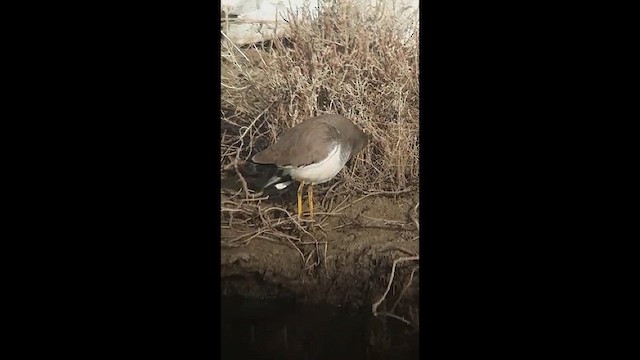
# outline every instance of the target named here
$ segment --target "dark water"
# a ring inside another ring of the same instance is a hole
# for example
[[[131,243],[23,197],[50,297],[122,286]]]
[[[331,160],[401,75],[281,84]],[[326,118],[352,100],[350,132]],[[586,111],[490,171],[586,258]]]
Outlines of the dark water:
[[[221,332],[222,359],[334,359],[418,359],[418,333],[396,319],[372,317],[370,311],[347,311],[337,307],[299,304],[282,301],[263,301],[238,298],[222,297]]]

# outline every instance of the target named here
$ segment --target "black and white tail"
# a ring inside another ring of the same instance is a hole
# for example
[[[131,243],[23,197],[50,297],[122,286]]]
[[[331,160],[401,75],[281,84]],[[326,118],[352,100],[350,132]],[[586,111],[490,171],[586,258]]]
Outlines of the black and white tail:
[[[244,164],[243,175],[247,178],[247,182],[251,184],[251,187],[262,192],[273,189],[277,191],[281,191],[287,189],[294,182],[286,170],[279,169],[274,165],[267,165],[254,163],[250,161]]]

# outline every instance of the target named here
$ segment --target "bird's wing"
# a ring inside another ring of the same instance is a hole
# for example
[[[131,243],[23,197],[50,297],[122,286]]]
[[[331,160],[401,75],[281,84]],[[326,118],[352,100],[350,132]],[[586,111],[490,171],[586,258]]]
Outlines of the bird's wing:
[[[296,167],[313,164],[321,161],[327,157],[336,144],[336,140],[339,134],[335,127],[322,121],[310,122],[304,122],[295,127],[284,132],[280,137],[277,142],[266,149],[262,152],[254,156],[253,161],[260,163],[272,163],[280,167]]]

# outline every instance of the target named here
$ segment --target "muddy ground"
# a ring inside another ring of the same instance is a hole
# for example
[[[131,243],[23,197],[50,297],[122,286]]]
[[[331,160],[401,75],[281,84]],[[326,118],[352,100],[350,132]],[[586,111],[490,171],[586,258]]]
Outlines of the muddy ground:
[[[314,194],[315,212],[326,215],[318,215],[315,222],[305,222],[303,226],[314,238],[300,230],[292,229],[290,233],[291,238],[254,238],[249,243],[231,247],[223,245],[221,255],[221,283],[223,295],[263,299],[280,299],[297,302],[327,304],[355,308],[369,308],[383,296],[390,278],[393,261],[400,258],[414,256],[419,253],[416,207],[419,201],[417,192],[412,191],[399,195],[379,194],[363,198],[361,194],[357,194],[339,197],[334,195],[335,202],[330,205],[322,201],[323,194],[333,183],[317,186]],[[411,274],[420,263],[416,259],[398,263],[391,289],[377,312],[388,312],[404,318],[417,327],[418,305],[419,271],[415,271],[411,280]],[[282,206],[295,214],[296,204],[295,185],[289,192],[264,201],[265,205]],[[221,234],[223,242],[251,230],[250,226],[226,225],[223,218]]]

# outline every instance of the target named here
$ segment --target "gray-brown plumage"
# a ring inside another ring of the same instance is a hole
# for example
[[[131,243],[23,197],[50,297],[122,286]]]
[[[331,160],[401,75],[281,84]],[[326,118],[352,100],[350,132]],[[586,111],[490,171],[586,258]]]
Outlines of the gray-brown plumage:
[[[323,115],[308,119],[281,134],[277,142],[253,157],[254,162],[260,164],[274,164],[293,179],[301,182],[298,192],[298,212],[301,217],[301,191],[305,183],[312,185],[326,182],[332,179],[344,166],[351,156],[363,149],[368,143],[368,138],[366,134],[345,117],[338,115]],[[309,191],[311,213],[313,217],[312,186]]]

